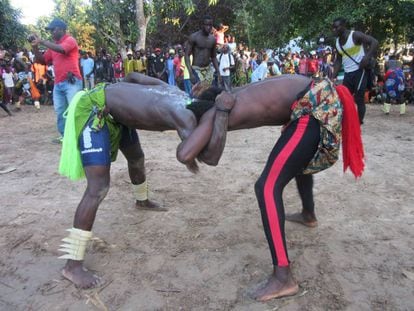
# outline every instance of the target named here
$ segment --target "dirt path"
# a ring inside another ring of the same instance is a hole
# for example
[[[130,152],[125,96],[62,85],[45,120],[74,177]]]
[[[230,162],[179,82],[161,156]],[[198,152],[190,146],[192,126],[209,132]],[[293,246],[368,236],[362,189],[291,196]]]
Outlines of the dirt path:
[[[357,183],[350,174],[342,174],[342,161],[315,177],[315,194],[319,227],[311,230],[292,223],[286,224],[289,253],[295,276],[302,290],[296,297],[272,301],[266,304],[258,303],[249,297],[250,291],[272,271],[271,260],[252,188],[281,129],[268,127],[230,133],[223,158],[217,168],[202,166],[199,176],[194,176],[175,160],[175,149],[179,141],[176,133],[141,132],[140,136],[146,155],[151,197],[169,208],[167,213],[134,211],[132,192],[128,179],[125,159],[121,156],[113,165],[111,190],[99,209],[93,234],[100,239],[93,242],[87,253],[86,264],[106,280],[106,287],[97,290],[81,291],[62,278],[59,272],[64,262],[57,259],[60,241],[71,226],[75,209],[85,187],[84,181],[74,183],[58,175],[57,168],[60,146],[49,143],[56,135],[53,108],[44,106],[38,114],[29,105],[10,119],[0,112],[0,276],[0,310],[124,310],[414,310],[414,304],[414,176],[413,172],[414,138],[414,108],[410,105],[407,116],[399,117],[396,111],[387,117],[382,114],[379,106],[368,106],[367,117],[363,130],[367,159],[366,173]],[[301,205],[295,188],[291,183],[284,193],[285,203],[288,212],[299,210]],[[13,168],[12,172],[1,174],[5,170]]]

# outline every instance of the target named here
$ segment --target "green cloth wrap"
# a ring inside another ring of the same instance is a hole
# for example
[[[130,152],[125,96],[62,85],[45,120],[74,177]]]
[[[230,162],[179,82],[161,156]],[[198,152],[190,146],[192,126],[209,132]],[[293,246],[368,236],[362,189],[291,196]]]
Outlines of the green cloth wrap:
[[[91,116],[94,118],[92,128],[93,130],[98,131],[102,129],[105,124],[107,125],[110,133],[111,150],[111,160],[115,161],[119,147],[121,135],[121,125],[115,121],[110,115],[105,115],[104,111],[105,105],[105,85],[102,84],[89,91],[81,91],[76,94],[72,100],[66,112],[66,121],[60,161],[59,168],[59,173],[67,177],[72,180],[78,180],[86,176],[85,174],[81,159],[79,147],[79,136]]]

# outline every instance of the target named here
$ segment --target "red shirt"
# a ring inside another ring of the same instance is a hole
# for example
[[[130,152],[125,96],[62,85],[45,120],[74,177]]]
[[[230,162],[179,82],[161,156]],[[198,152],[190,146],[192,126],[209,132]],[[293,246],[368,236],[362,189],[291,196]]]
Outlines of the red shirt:
[[[173,63],[176,69],[175,76],[175,77],[179,77],[183,76],[183,72],[181,68],[181,58],[179,56],[175,56],[177,57],[174,57]]]
[[[314,74],[314,73],[318,72],[319,63],[318,59],[317,59],[312,58],[308,59],[308,73]]]
[[[114,72],[114,77],[117,79],[123,78],[124,76],[123,66],[123,62],[120,60],[113,64]]]
[[[82,79],[81,76],[79,66],[79,59],[78,46],[76,40],[72,37],[66,34],[59,40],[59,41],[54,42],[64,48],[65,54],[59,53],[49,49],[44,53],[44,57],[46,64],[53,64],[54,68],[55,78],[55,83],[59,83],[65,81],[67,78],[67,73],[72,72],[78,79]]]

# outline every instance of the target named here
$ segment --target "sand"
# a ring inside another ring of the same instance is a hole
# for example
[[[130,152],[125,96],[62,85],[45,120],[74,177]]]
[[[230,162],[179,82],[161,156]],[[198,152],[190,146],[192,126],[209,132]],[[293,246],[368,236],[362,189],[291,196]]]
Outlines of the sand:
[[[79,290],[59,274],[65,260],[57,259],[60,241],[71,227],[75,210],[85,188],[85,181],[72,182],[56,173],[61,146],[50,143],[57,135],[53,108],[45,105],[37,113],[31,105],[9,117],[0,110],[0,310],[274,310],[414,310],[414,232],[413,157],[414,108],[410,105],[406,116],[400,117],[396,109],[388,116],[383,115],[379,106],[369,105],[363,132],[366,154],[366,170],[362,178],[356,182],[351,173],[342,173],[342,160],[330,169],[315,176],[315,198],[319,227],[308,228],[292,223],[286,223],[287,242],[294,275],[300,286],[299,295],[261,304],[251,299],[251,291],[272,272],[271,258],[262,227],[253,187],[280,132],[280,127],[267,127],[230,133],[224,154],[218,167],[202,165],[199,175],[193,175],[175,159],[175,149],[180,140],[175,132],[140,132],[140,137],[146,156],[146,164],[151,198],[169,209],[166,213],[134,210],[133,195],[126,168],[126,160],[121,154],[111,169],[111,189],[99,209],[93,231],[96,238],[87,250],[85,265],[103,278],[105,286],[91,290]],[[292,182],[284,192],[286,212],[300,211],[301,206],[295,186]]]

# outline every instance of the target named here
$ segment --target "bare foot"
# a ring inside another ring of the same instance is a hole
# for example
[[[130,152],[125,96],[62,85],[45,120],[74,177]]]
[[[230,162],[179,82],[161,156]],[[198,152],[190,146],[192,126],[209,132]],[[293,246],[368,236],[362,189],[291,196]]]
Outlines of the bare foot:
[[[68,260],[66,265],[61,272],[64,277],[72,282],[76,287],[84,289],[88,289],[100,286],[101,282],[100,278],[89,271],[83,267],[82,261],[78,261]]]
[[[264,302],[272,299],[285,297],[294,295],[298,293],[299,289],[298,285],[293,278],[289,267],[276,267],[273,274],[270,277],[264,287],[260,288],[255,292],[254,297],[257,301]]]
[[[136,202],[135,207],[139,210],[159,211],[168,211],[168,208],[162,207],[158,204],[154,202],[147,199],[148,200],[140,201],[136,200]]]
[[[304,213],[303,211],[301,212],[295,213],[286,215],[286,220],[289,221],[302,224],[303,225],[309,227],[317,227],[318,223],[318,222],[315,215],[314,214]]]

